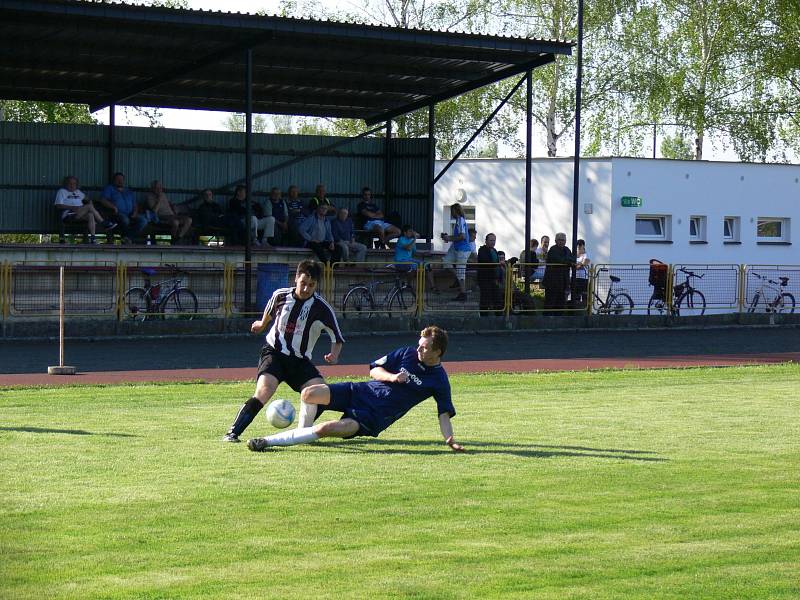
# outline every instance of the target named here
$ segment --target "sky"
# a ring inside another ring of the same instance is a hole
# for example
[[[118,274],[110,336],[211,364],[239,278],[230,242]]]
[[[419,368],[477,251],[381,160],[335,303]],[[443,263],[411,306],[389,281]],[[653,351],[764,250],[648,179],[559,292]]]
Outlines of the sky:
[[[230,113],[211,111],[205,111],[162,109],[162,125],[167,128],[217,130],[226,130],[225,123]],[[271,14],[277,14],[281,8],[278,0],[188,0],[189,7],[193,9],[211,10],[229,12],[255,13],[261,11]],[[733,151],[724,149],[720,143],[712,138],[706,141],[704,160],[737,161],[737,157]],[[339,10],[350,9],[357,13],[361,2],[353,0],[316,0],[317,4]],[[123,109],[118,109],[116,118],[119,125],[147,126],[148,122],[143,118],[137,118],[128,111],[128,116],[121,114]],[[533,156],[546,156],[546,149],[543,133],[534,131]],[[570,141],[560,147],[562,156],[571,156],[574,152],[574,143]],[[512,149],[502,145],[497,149],[500,157],[514,156]],[[108,123],[108,110],[102,110],[93,116],[103,123]],[[525,140],[524,122],[521,122],[518,135],[520,140]],[[647,150],[644,156],[651,157],[651,151]],[[302,6],[303,0],[298,0],[297,4]]]

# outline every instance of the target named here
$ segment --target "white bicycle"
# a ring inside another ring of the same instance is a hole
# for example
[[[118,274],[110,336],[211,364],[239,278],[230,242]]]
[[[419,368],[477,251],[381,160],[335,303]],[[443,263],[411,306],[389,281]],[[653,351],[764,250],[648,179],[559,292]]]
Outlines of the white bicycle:
[[[762,310],[768,313],[793,313],[795,308],[795,297],[790,293],[783,290],[788,285],[789,277],[778,277],[779,282],[752,271],[749,273],[760,281],[759,287],[756,291],[749,305],[748,312],[751,313]]]

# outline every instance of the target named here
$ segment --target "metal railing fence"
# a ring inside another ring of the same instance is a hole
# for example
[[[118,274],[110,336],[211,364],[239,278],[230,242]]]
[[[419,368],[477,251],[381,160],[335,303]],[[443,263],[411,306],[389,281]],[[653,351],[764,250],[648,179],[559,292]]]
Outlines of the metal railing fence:
[[[524,264],[506,265],[504,272],[495,264],[467,263],[465,274],[465,297],[461,297],[453,270],[445,268],[440,261],[430,261],[406,272],[402,270],[407,263],[359,263],[325,265],[319,291],[343,318],[412,316],[424,314],[483,315],[565,315],[594,314],[618,316],[633,314],[688,316],[726,312],[783,313],[800,312],[800,265],[664,264],[660,283],[654,286],[648,264],[598,264],[589,269],[585,294],[573,293],[566,284],[569,278],[555,278],[566,285],[558,299],[564,306],[547,306],[546,269],[565,269],[564,265]],[[65,265],[65,310],[68,316],[145,320],[173,288],[173,278],[179,276],[181,288],[186,288],[179,306],[188,305],[189,311],[168,306],[160,317],[259,316],[271,292],[280,287],[293,287],[297,262],[251,264],[252,309],[245,312],[245,263],[71,262]],[[0,263],[0,319],[58,316],[58,261],[4,262]],[[525,294],[525,270],[530,274],[529,294]],[[142,297],[149,291],[149,300]]]
[[[379,318],[416,315],[419,311],[419,300],[422,296],[424,285],[424,266],[411,262],[398,262],[381,265],[374,263],[333,263],[329,271],[329,281],[327,298],[334,308],[344,319]]]

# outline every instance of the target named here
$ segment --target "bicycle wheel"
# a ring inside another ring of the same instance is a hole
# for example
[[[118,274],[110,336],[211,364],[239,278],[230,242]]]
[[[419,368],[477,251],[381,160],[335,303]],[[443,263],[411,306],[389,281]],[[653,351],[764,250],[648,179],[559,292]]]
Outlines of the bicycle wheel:
[[[706,301],[704,296],[699,290],[691,290],[681,296],[676,306],[677,311],[676,314],[683,316],[700,316],[704,314],[706,307]]]
[[[145,289],[140,287],[133,287],[126,292],[124,298],[124,308],[127,316],[134,320],[143,321],[148,317],[148,304]]]
[[[193,319],[198,310],[198,302],[194,293],[187,288],[178,288],[169,292],[159,306],[160,312],[164,314],[164,318],[176,318]]]
[[[342,314],[344,318],[356,318],[371,317],[375,309],[372,297],[368,289],[363,286],[358,286],[349,290],[344,297],[342,304]]]
[[[391,295],[388,304],[388,315],[391,319],[392,315],[407,313],[416,311],[416,295],[410,285],[395,289]]]
[[[667,311],[667,307],[666,303],[664,299],[653,296],[650,300],[648,305],[647,314],[650,315],[663,316]]]
[[[632,313],[634,305],[633,301],[629,295],[623,292],[621,292],[609,297],[608,306],[608,313],[614,315],[620,315],[625,314],[629,315]]]
[[[774,307],[774,312],[779,313],[785,313],[790,314],[794,313],[795,307],[795,298],[791,293],[785,292],[780,294]]]

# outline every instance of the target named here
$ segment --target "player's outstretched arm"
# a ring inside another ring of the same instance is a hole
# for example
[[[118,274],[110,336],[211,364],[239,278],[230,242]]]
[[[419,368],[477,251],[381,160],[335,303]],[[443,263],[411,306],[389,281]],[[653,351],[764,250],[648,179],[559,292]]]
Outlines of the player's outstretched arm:
[[[454,441],[450,415],[446,413],[439,414],[440,429],[447,445],[454,451],[461,452],[465,451],[465,448]]]
[[[336,364],[342,349],[343,345],[341,342],[332,343],[330,352],[324,356],[324,360],[330,364]]]

